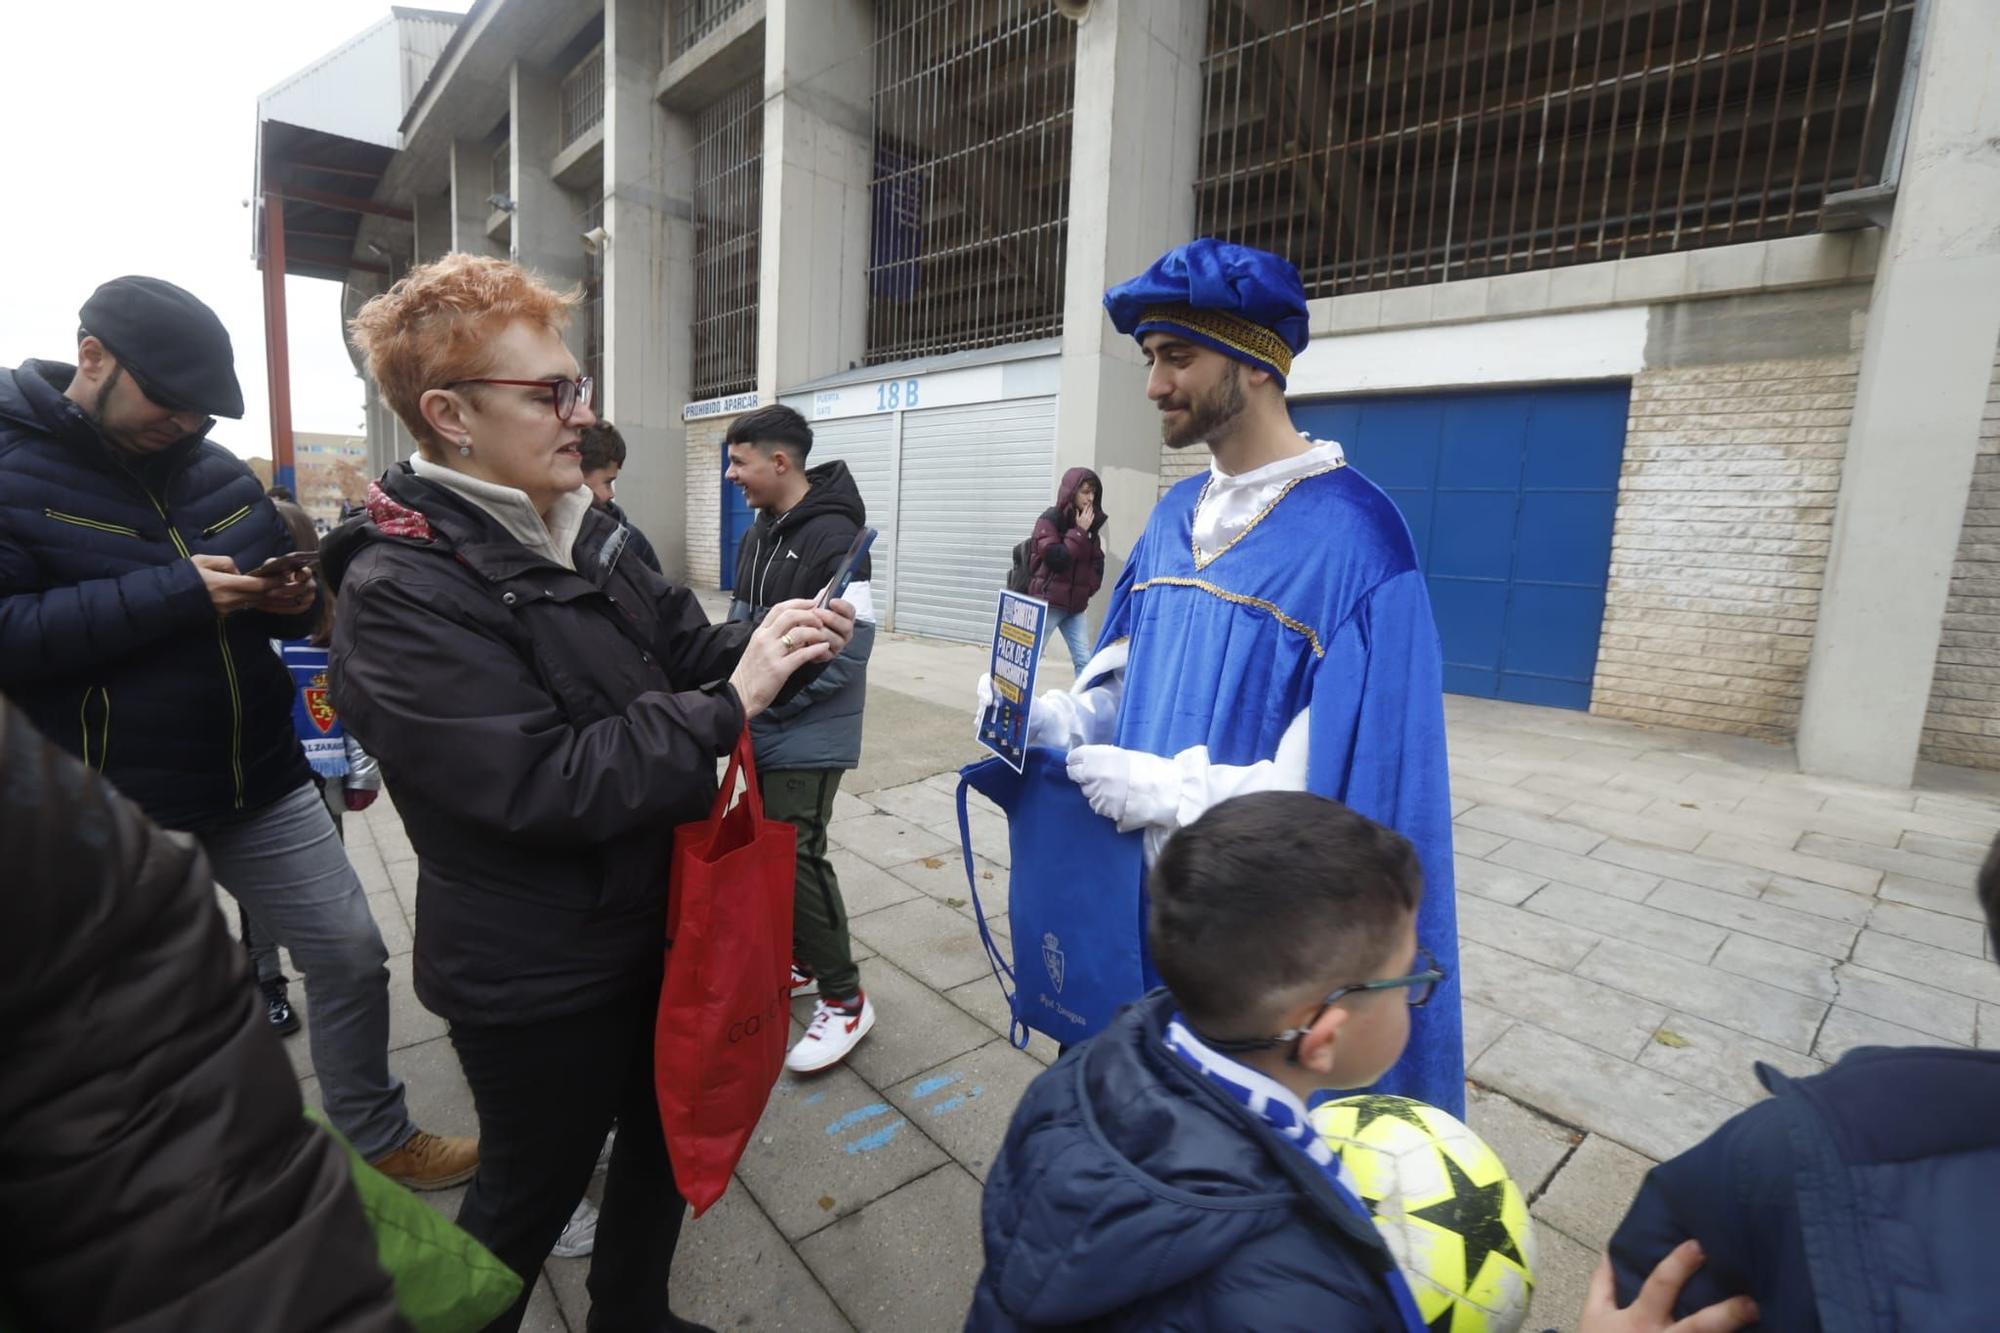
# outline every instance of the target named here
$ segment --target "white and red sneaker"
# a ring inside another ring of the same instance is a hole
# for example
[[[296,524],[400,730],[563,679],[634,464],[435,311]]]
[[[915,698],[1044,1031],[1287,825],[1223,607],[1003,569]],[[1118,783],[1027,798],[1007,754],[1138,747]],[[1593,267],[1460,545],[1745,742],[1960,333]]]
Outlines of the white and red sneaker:
[[[790,994],[795,997],[816,992],[818,985],[816,976],[809,968],[794,959],[791,964]]]
[[[812,1073],[828,1068],[844,1059],[875,1025],[876,1013],[864,993],[836,1004],[820,1000],[806,1034],[789,1052],[786,1059],[786,1067],[796,1073]]]

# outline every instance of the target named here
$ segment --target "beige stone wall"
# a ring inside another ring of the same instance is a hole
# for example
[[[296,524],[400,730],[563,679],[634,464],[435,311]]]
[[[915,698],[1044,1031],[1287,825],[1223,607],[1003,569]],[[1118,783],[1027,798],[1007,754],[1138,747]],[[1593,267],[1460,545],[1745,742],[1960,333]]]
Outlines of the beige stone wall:
[[[1855,394],[1856,361],[1840,357],[1740,363],[1641,372],[1634,380],[1592,712],[1638,721],[1781,739],[1795,734]]]
[[[687,518],[687,564],[691,587],[713,589],[720,585],[721,493],[722,439],[734,417],[719,417],[688,423],[686,428],[687,466],[686,514]]]
[[[2000,352],[1996,352],[1994,372],[1981,425],[1979,451],[1952,577],[1920,753],[1922,758],[1971,767],[2000,770]]]
[[[1178,450],[1169,448],[1163,444],[1160,453],[1160,477],[1159,496],[1163,497],[1172,486],[1189,476],[1204,473],[1208,470],[1211,456],[1206,447],[1199,445]]]

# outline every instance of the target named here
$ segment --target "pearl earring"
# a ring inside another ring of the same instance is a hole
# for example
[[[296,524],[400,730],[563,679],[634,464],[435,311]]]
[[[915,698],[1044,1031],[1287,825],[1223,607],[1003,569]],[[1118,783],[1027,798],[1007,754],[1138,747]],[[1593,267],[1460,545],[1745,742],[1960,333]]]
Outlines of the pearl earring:
[[[465,437],[461,437],[458,447],[458,452],[463,456],[470,456],[471,451],[469,436]]]

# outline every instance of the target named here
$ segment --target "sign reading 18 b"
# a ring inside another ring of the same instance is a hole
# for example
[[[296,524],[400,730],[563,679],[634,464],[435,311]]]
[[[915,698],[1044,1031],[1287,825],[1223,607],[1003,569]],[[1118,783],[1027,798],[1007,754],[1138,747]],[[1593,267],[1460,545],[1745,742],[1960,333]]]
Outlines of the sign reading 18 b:
[[[879,412],[916,408],[919,404],[920,379],[912,378],[904,380],[883,382],[877,385],[877,399],[875,410]]]

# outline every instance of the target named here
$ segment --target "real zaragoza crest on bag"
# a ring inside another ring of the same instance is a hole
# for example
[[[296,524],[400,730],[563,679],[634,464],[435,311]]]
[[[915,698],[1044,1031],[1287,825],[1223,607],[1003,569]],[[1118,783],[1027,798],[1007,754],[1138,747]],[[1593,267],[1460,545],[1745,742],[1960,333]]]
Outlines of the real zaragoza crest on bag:
[[[1063,989],[1065,956],[1058,936],[1052,932],[1046,932],[1043,939],[1042,954],[1046,970],[1056,991],[1059,995]]]

